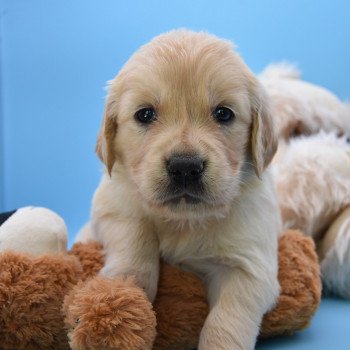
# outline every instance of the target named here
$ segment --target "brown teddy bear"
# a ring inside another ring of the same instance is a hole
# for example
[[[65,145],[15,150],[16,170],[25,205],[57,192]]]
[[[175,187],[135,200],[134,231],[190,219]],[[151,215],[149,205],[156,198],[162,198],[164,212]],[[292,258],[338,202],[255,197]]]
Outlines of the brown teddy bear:
[[[97,242],[75,244],[70,252],[64,252],[62,239],[65,243],[64,224],[54,213],[42,208],[23,208],[17,212],[2,216],[4,223],[0,227],[0,350],[81,349],[88,350],[97,349],[101,350],[192,349],[197,346],[200,331],[208,311],[205,293],[202,283],[196,276],[165,264],[161,268],[158,295],[152,307],[142,289],[137,287],[132,277],[114,280],[96,276],[105,261],[101,247]],[[265,315],[261,329],[261,337],[289,334],[307,327],[320,302],[321,288],[319,266],[313,241],[297,231],[289,230],[282,235],[279,242],[279,279],[281,286],[280,298],[275,308]],[[35,251],[31,252],[32,231],[41,223],[46,227],[46,236],[39,250],[37,241]],[[34,224],[30,219],[31,213],[37,216]],[[43,254],[47,248],[50,254]]]

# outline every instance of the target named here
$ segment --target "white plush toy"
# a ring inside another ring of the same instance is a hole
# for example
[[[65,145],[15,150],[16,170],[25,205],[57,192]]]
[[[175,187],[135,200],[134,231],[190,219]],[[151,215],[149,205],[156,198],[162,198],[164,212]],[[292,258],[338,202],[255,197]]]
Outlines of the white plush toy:
[[[67,251],[67,229],[64,220],[56,213],[48,209],[40,207],[30,207],[24,207],[14,211],[0,214],[0,253],[9,250],[31,254],[37,256],[43,254],[65,252]]]
[[[314,135],[295,138],[290,140],[288,145],[281,149],[278,160],[272,165],[278,194],[284,229],[298,229],[308,236],[312,236],[315,241],[319,255],[324,290],[350,299],[350,144],[345,137],[339,137],[334,133],[321,132]]]
[[[320,86],[312,84],[301,79],[301,72],[294,66],[289,63],[283,62],[268,66],[261,74],[259,78],[270,98],[271,104],[271,111],[280,140],[287,141],[292,137],[299,135],[309,135],[317,133],[321,131],[331,132],[350,137],[350,104],[340,100],[330,91]]]
[[[349,299],[350,297],[350,205],[340,214],[327,231],[324,238],[319,247],[319,253],[322,278],[325,290],[333,292]]]

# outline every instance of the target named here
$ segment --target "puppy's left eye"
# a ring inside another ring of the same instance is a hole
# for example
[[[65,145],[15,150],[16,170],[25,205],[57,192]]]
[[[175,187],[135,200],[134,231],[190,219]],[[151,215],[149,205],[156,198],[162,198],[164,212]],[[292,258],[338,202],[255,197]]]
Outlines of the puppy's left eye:
[[[226,107],[222,106],[217,106],[219,107],[216,107],[213,113],[213,117],[215,118],[217,122],[222,123],[227,123],[231,121],[235,118],[235,116],[234,112],[230,109]]]
[[[135,119],[139,122],[143,124],[149,124],[153,122],[156,118],[156,113],[154,109],[150,107],[148,108],[143,108],[139,110],[135,113]]]

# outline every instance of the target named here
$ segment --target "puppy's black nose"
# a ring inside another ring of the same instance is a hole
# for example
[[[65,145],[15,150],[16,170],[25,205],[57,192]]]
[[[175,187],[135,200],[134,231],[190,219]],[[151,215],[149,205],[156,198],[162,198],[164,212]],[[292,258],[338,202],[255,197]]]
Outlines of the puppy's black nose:
[[[182,154],[175,154],[168,159],[167,166],[167,170],[170,178],[176,185],[184,187],[197,183],[198,183],[201,178],[202,174],[204,170],[204,163],[203,159],[198,156]]]

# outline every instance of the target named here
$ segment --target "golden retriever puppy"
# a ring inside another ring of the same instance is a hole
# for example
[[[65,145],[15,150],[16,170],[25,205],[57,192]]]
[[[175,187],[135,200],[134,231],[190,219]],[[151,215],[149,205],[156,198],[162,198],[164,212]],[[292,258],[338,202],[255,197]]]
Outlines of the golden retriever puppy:
[[[341,101],[332,93],[324,88],[304,81],[300,79],[300,72],[294,67],[287,63],[271,64],[260,74],[259,78],[267,92],[271,100],[271,111],[279,138],[287,142],[293,136],[316,134],[321,130],[329,132],[335,131],[340,136],[344,135],[350,138],[350,105]]]
[[[275,152],[277,144],[265,94],[260,84],[229,43],[207,34],[180,30],[161,35],[139,49],[110,83],[103,122],[97,145],[97,152],[107,169],[93,199],[91,230],[93,237],[103,243],[106,255],[106,264],[101,273],[105,276],[135,275],[139,285],[144,288],[150,300],[154,300],[157,290],[159,262],[160,258],[198,274],[206,283],[210,305],[210,312],[200,336],[199,350],[236,349],[254,349],[262,315],[273,306],[279,293],[277,277],[277,238],[281,229],[280,216],[273,184],[267,168]]]

